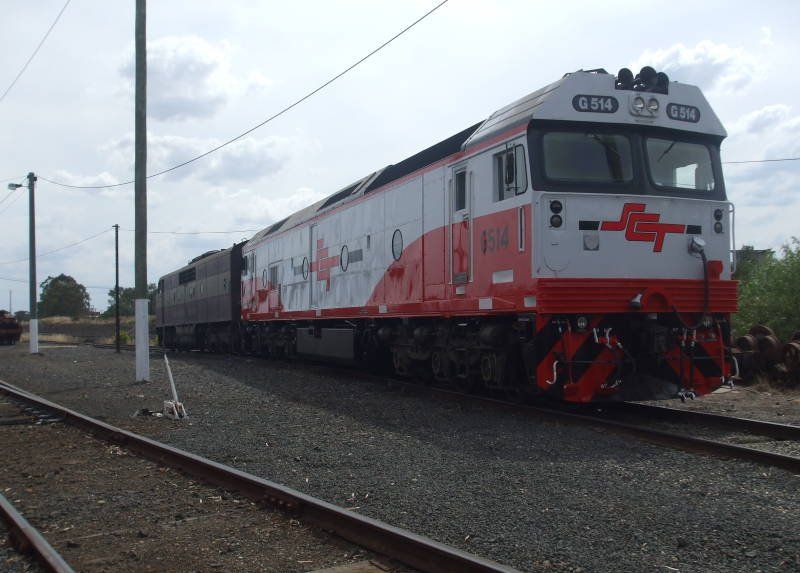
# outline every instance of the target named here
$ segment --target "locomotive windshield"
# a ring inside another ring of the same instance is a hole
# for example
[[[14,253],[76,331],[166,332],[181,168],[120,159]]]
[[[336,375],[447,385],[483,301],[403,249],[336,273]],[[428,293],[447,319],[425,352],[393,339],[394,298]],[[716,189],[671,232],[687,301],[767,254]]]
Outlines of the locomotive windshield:
[[[544,158],[544,171],[549,180],[600,183],[620,183],[632,181],[633,176],[633,165],[630,140],[624,135],[595,132],[562,132],[555,131],[544,134],[542,141]]]
[[[618,126],[571,122],[540,121],[531,123],[528,133],[534,188],[547,191],[615,193],[688,197],[725,200],[725,191],[719,153],[719,137],[694,134],[648,126]]]
[[[667,139],[648,137],[646,141],[646,151],[647,161],[653,183],[658,187],[700,191],[713,191],[715,187],[715,181],[712,166],[712,160],[708,147],[700,144]]]

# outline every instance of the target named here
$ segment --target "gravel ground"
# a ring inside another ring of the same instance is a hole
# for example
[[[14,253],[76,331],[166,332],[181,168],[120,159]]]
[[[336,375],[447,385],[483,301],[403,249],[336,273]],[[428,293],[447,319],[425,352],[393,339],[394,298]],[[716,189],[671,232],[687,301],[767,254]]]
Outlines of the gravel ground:
[[[667,405],[671,407],[769,421],[786,424],[800,425],[800,388],[794,389],[775,387],[765,383],[760,383],[752,386],[737,386],[732,390],[722,388],[711,394],[695,400],[689,400],[683,403],[678,400],[670,401]],[[665,405],[665,402],[645,402],[650,404]]]
[[[42,425],[29,424],[0,427],[0,450],[19,454],[6,457],[0,469],[0,483],[5,494],[76,571],[125,573],[144,572],[250,571],[283,573],[303,572],[364,561],[369,555],[359,548],[276,512],[263,509],[222,489],[197,483],[179,473],[131,455],[119,447],[99,441],[71,426],[53,423]],[[0,403],[4,415],[11,405]]]
[[[8,530],[4,521],[0,519],[0,571],[8,573],[44,573],[44,570],[36,563],[28,557],[20,554],[10,545],[8,538]]]
[[[44,356],[28,356],[22,348],[0,350],[0,378],[84,412],[296,488],[316,496],[525,571],[793,571],[800,570],[800,478],[781,470],[746,463],[708,458],[662,448],[598,430],[530,419],[477,404],[460,404],[405,394],[390,385],[368,383],[318,369],[243,358],[189,354],[171,356],[176,381],[191,418],[181,423],[153,417],[129,417],[142,407],[157,411],[168,394],[163,362],[153,359],[153,383],[133,384],[133,355],[93,349],[44,349]]]

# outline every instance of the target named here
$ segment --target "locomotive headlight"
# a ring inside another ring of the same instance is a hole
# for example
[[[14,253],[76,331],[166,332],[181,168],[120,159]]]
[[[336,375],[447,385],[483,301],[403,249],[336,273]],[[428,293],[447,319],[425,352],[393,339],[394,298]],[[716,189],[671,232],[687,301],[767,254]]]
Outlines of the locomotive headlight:
[[[635,97],[632,104],[634,110],[638,113],[642,112],[645,108],[645,100],[641,97]]]
[[[579,316],[576,321],[577,328],[580,330],[585,330],[588,326],[588,321],[587,317],[583,316]]]
[[[560,201],[556,200],[554,200],[550,202],[550,209],[552,213],[556,214],[560,214],[563,209],[563,205]]]
[[[563,220],[561,216],[557,214],[553,214],[550,219],[550,223],[551,227],[556,228],[558,228],[562,226],[563,222]]]
[[[657,99],[656,98],[652,98],[648,100],[647,106],[648,110],[652,113],[656,113],[659,109],[659,103]]]
[[[701,325],[705,328],[711,328],[713,325],[713,319],[711,315],[705,314],[707,315],[703,315],[701,321]]]
[[[713,215],[715,221],[721,221],[723,217],[723,213],[722,209],[715,209]]]
[[[714,231],[719,234],[721,234],[723,231],[723,226],[721,222],[719,221],[718,221],[714,223]]]

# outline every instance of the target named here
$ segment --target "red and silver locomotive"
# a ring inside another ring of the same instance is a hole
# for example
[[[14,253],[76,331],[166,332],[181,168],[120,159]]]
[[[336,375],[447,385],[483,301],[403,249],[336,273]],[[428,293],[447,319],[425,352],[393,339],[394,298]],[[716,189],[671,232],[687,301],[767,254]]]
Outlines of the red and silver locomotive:
[[[726,132],[698,87],[668,81],[666,76],[646,67],[636,77],[624,68],[616,77],[601,70],[577,71],[493,113],[489,118],[406,159],[365,176],[323,200],[268,227],[241,246],[241,260],[226,267],[241,269],[241,276],[227,283],[237,286],[239,317],[229,324],[229,347],[270,355],[324,357],[375,366],[389,365],[398,373],[473,389],[482,387],[525,395],[547,395],[573,402],[704,395],[730,380],[734,364],[728,349],[731,313],[737,309],[737,282],[730,280],[733,208],[726,198],[719,151]],[[191,328],[193,346],[206,346],[203,324],[166,324],[159,313],[159,333],[169,346],[176,328]],[[158,305],[168,308],[181,297],[179,288],[202,290],[202,285],[162,286]],[[190,277],[189,266],[175,273]]]

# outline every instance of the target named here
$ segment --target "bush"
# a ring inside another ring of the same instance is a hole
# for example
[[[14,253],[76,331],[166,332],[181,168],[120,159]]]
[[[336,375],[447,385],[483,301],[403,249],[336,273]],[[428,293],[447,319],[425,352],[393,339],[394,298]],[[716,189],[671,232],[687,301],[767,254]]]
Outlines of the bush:
[[[763,324],[771,327],[782,341],[787,341],[795,331],[800,330],[800,240],[793,237],[790,242],[781,248],[782,256],[778,258],[764,258],[749,269],[739,286],[740,300],[740,309],[734,320],[734,327],[738,335],[744,334],[753,324]]]

